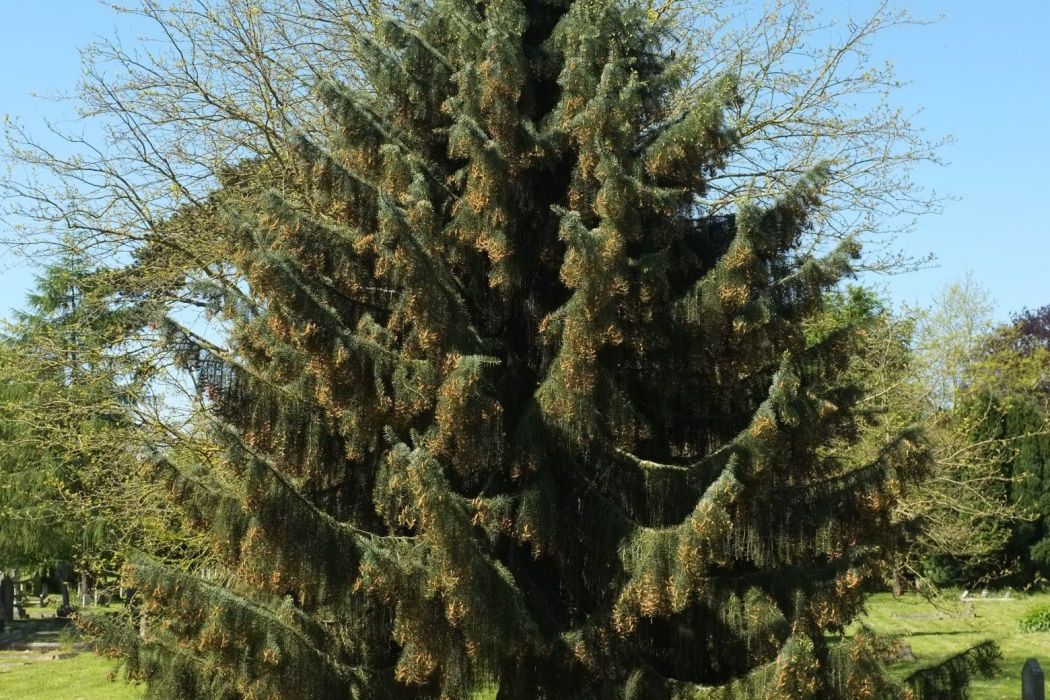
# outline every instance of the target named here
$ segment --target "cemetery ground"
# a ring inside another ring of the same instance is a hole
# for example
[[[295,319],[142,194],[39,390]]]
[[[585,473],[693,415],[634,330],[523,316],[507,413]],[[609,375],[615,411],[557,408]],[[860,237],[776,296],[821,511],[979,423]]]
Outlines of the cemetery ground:
[[[116,666],[115,662],[92,653],[70,622],[55,619],[56,603],[41,609],[35,600],[27,598],[24,602],[29,619],[9,623],[0,635],[0,700],[51,700],[55,698],[66,700],[136,700],[144,696],[143,688],[109,680],[109,674]],[[103,614],[120,611],[120,602],[98,608]]]
[[[946,593],[932,601],[913,594],[894,599],[890,594],[878,594],[870,600],[865,623],[878,633],[899,637],[909,659],[895,663],[891,671],[900,678],[920,667],[930,666],[985,639],[994,639],[999,645],[1003,655],[1000,673],[992,679],[976,678],[971,691],[970,700],[998,700],[1020,696],[1020,670],[1026,658],[1035,657],[1050,671],[1050,633],[1022,633],[1017,625],[1020,617],[1031,605],[1050,602],[1050,593],[1031,595],[1012,594],[1009,600],[1000,599],[1000,594],[960,602],[958,592]],[[94,655],[70,627],[63,628],[48,620],[54,613],[54,606],[49,609],[27,607],[30,620],[13,623],[0,636],[0,700],[48,700],[61,697],[65,700],[132,700],[143,697],[142,688],[108,680],[108,676],[117,667],[115,662]],[[22,641],[37,640],[42,646],[11,649],[12,629],[22,632]],[[119,603],[102,610],[117,612]],[[847,630],[847,637],[856,630],[856,625]],[[487,694],[481,692],[477,698],[487,700]]]
[[[1002,599],[1003,594],[994,591],[987,599],[976,595],[963,602],[958,591],[947,591],[932,601],[911,593],[896,600],[890,593],[877,594],[869,600],[864,622],[879,635],[894,635],[910,648],[915,660],[901,660],[891,667],[893,674],[900,679],[921,667],[928,667],[985,639],[991,639],[998,644],[1002,653],[999,672],[993,679],[975,678],[971,687],[970,700],[1000,700],[1021,697],[1020,673],[1026,659],[1035,657],[1046,672],[1050,669],[1050,633],[1021,633],[1018,620],[1029,607],[1050,602],[1050,593],[1027,595],[1012,593],[1009,599]]]

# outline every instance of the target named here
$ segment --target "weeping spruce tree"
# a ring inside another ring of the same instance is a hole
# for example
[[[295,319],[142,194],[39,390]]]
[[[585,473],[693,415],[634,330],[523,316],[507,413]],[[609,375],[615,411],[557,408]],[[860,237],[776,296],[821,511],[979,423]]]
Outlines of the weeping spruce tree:
[[[693,103],[675,104],[690,65],[664,48],[671,21],[628,0],[405,3],[357,46],[369,89],[322,83],[331,133],[289,144],[291,171],[263,188],[265,163],[245,164],[198,216],[229,249],[228,268],[244,281],[216,297],[230,320],[229,344],[221,347],[168,320],[166,336],[203,391],[226,456],[223,469],[159,463],[160,473],[193,520],[211,533],[217,564],[204,572],[175,572],[141,558],[129,571],[144,604],[145,625],[109,630],[132,672],[163,698],[469,698],[475,691],[503,698],[858,698],[890,695],[873,646],[825,641],[856,616],[896,535],[890,512],[898,490],[927,459],[920,440],[904,435],[866,463],[847,458],[862,418],[846,370],[858,336],[848,324],[809,335],[803,330],[822,310],[822,294],[847,274],[859,251],[851,241],[819,255],[802,251],[829,173],[817,162],[783,199],[765,206],[741,201],[734,216],[711,216],[700,204],[707,180],[733,160],[736,132],[722,115],[736,98],[733,76],[718,77]]]

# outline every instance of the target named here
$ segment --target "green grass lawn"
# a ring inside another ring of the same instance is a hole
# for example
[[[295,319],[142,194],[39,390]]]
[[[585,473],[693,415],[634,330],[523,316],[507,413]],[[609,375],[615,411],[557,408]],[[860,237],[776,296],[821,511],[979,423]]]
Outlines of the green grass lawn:
[[[52,653],[4,651],[0,653],[0,699],[5,700],[94,700],[137,700],[145,695],[142,688],[129,685],[120,680],[113,682],[107,679],[115,665],[113,661],[97,656],[90,652],[77,653],[69,658],[52,659]]]
[[[60,649],[44,651],[0,651],[0,700],[53,700],[58,697],[64,700],[137,700],[145,695],[142,688],[129,685],[120,680],[110,682],[109,675],[117,666],[116,662],[98,656],[89,651],[77,651],[72,648],[73,642],[81,641],[72,627],[60,633],[57,639]],[[25,598],[27,618],[34,620],[54,618],[58,604],[52,595],[52,605],[41,609],[35,598]],[[120,610],[119,602],[102,607],[92,608],[92,612]],[[48,637],[48,641],[55,641],[55,637]]]
[[[898,635],[909,644],[917,659],[913,662],[901,662],[893,666],[893,673],[901,678],[920,667],[930,666],[987,638],[996,640],[1003,654],[998,675],[991,679],[975,679],[971,689],[971,700],[997,700],[1020,697],[1020,671],[1027,657],[1035,657],[1050,673],[1050,633],[1021,633],[1017,622],[1025,610],[1034,604],[1050,602],[1050,594],[1016,597],[1011,601],[976,600],[969,604],[960,602],[957,595],[946,595],[932,603],[917,595],[908,595],[896,600],[889,594],[878,594],[870,600],[865,623],[879,634]]]

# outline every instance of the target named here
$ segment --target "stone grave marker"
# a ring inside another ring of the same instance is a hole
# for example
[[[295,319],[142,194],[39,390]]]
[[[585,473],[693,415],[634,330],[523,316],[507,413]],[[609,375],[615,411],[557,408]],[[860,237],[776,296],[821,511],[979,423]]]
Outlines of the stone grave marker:
[[[81,606],[85,608],[88,607],[89,603],[92,599],[92,596],[89,585],[88,577],[85,572],[81,572],[78,588],[78,599]]]
[[[1022,700],[1045,700],[1045,682],[1043,672],[1040,665],[1037,660],[1033,658],[1029,658],[1025,663],[1022,669]]]
[[[12,579],[8,575],[3,575],[0,579],[0,616],[4,621],[9,622],[15,620],[14,603],[14,584]]]

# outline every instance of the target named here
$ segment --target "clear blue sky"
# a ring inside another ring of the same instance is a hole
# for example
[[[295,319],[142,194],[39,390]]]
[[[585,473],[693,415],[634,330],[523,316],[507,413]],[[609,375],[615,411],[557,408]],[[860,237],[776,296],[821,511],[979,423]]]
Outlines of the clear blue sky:
[[[915,176],[923,185],[959,199],[948,204],[943,214],[922,219],[916,232],[901,240],[900,246],[917,255],[932,251],[939,259],[935,268],[883,280],[897,301],[922,304],[942,285],[971,271],[998,302],[1000,319],[1025,306],[1035,307],[1050,303],[1050,229],[1045,208],[1050,202],[1050,47],[1045,36],[1050,23],[1050,3],[1046,0],[926,0],[910,4],[920,17],[945,17],[933,26],[903,29],[884,36],[876,51],[878,58],[893,60],[901,77],[913,81],[897,98],[906,109],[923,109],[917,121],[933,136],[953,133],[958,142],[943,152],[947,167],[923,167]],[[43,2],[0,0],[0,112],[16,115],[30,128],[44,117],[61,117],[66,107],[32,98],[29,93],[71,90],[80,76],[78,47],[117,28],[127,40],[138,34],[126,16],[119,16],[89,0],[50,0]],[[5,252],[0,271],[0,315],[20,305],[33,273]],[[852,11],[858,18],[871,10],[873,0],[822,0],[830,19],[846,19]]]
[[[943,214],[922,219],[916,231],[900,243],[916,255],[932,251],[938,258],[936,268],[886,279],[893,297],[903,302],[923,304],[939,287],[972,271],[997,302],[999,319],[1025,307],[1034,308],[1050,303],[1050,225],[1044,213],[1050,199],[1050,45],[1046,40],[1050,21],[1050,3],[1046,0],[920,0],[904,5],[923,18],[944,17],[933,25],[902,29],[885,35],[877,47],[877,56],[893,62],[900,76],[912,82],[898,96],[904,107],[923,110],[916,121],[931,135],[953,134],[957,141],[943,151],[946,167],[925,167],[916,172],[916,180],[925,186],[958,199],[946,205]],[[871,0],[825,0],[829,18],[845,19],[852,12],[861,17]]]

